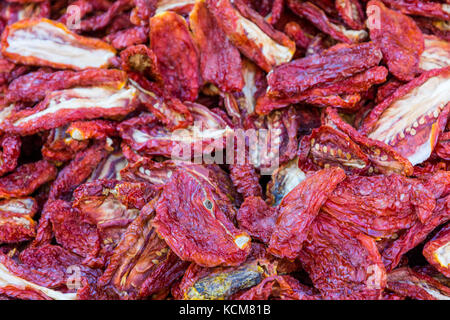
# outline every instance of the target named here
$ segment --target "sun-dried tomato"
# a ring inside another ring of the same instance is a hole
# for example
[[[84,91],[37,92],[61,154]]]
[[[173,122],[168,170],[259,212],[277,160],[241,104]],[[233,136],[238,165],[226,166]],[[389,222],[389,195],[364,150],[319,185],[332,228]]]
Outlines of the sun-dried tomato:
[[[364,19],[364,13],[360,1],[356,0],[336,0],[335,3],[336,9],[340,16],[349,27],[355,30],[360,30],[365,28]]]
[[[125,71],[129,72],[131,71],[140,73],[144,75],[148,78],[156,82],[162,82],[162,76],[158,67],[157,59],[155,55],[147,46],[143,45],[138,45],[134,46],[130,46],[123,50],[120,55],[122,60],[122,67]]]
[[[392,241],[386,246],[382,252],[382,257],[387,271],[393,270],[399,263],[403,255],[419,244],[424,241],[430,232],[440,225],[450,220],[450,213],[449,206],[450,196],[437,200],[436,206],[430,219],[425,223],[418,221],[400,235],[398,239]]]
[[[387,4],[393,8],[398,10],[406,14],[416,15],[420,16],[437,18],[440,19],[449,20],[450,16],[448,4],[438,3],[432,1],[412,0],[382,0]]]
[[[217,0],[219,1],[206,0],[208,8],[216,20],[218,24],[234,45],[247,57],[254,62],[261,68],[268,73],[273,67],[290,61],[295,51],[295,43],[284,34],[276,30],[260,16],[257,12],[245,5],[242,0]]]
[[[52,129],[47,132],[46,136],[44,145],[42,147],[41,152],[44,159],[53,162],[57,165],[59,165],[74,158],[77,152],[79,152],[88,147],[88,141],[78,141],[71,138],[66,132],[66,126],[57,128]]]
[[[95,120],[91,121],[78,121],[72,122],[66,130],[66,134],[67,132],[73,140],[81,141],[91,139],[101,140],[110,137],[118,136],[117,128],[112,121],[100,120]]]
[[[414,16],[414,19],[416,23],[422,31],[422,32],[430,35],[434,35],[446,41],[450,41],[450,30],[448,26],[448,22],[446,20],[442,20],[422,17]]]
[[[121,123],[119,127],[119,132],[123,140],[135,150],[149,156],[156,155],[186,159],[189,159],[197,152],[208,154],[212,152],[211,147],[215,147],[216,152],[222,150],[226,143],[226,137],[232,133],[233,131],[224,119],[207,108],[198,104],[188,104],[192,116],[194,121],[194,125],[171,132],[164,127],[158,124],[154,115],[150,114],[143,114],[138,117],[130,119]],[[200,145],[202,146],[201,150],[194,148]]]
[[[389,71],[395,76],[401,80],[408,81],[413,79],[418,70],[420,57],[424,49],[424,41],[423,36],[420,30],[411,18],[399,12],[386,8],[382,2],[377,0],[372,0],[367,5],[369,19],[372,19],[371,14],[377,15],[372,18],[377,20],[368,24],[370,31],[370,37],[382,50],[384,59],[389,67]]]
[[[241,60],[239,51],[234,47],[219,26],[207,7],[206,0],[197,1],[190,15],[189,19],[190,27],[193,33],[193,37],[196,42],[199,49],[201,76],[204,82],[211,83],[215,85],[222,91],[226,92],[241,91],[244,85],[244,81],[241,70]]]
[[[17,167],[18,159],[20,154],[21,148],[22,143],[20,137],[15,135],[5,134],[0,139],[0,145],[2,149],[0,156],[0,176],[1,176],[12,171]]]
[[[364,40],[369,36],[365,30],[348,30],[342,25],[337,24],[330,21],[325,12],[311,2],[302,2],[294,0],[289,0],[288,4],[292,11],[298,15],[307,19],[313,23],[318,29],[327,34],[328,34],[336,40],[351,44],[352,43],[357,43]]]
[[[228,198],[218,190],[213,188],[208,184],[202,184],[201,176],[183,170],[183,172],[174,172],[170,181],[164,186],[162,194],[156,206],[156,216],[153,222],[156,230],[178,256],[184,260],[192,261],[200,265],[209,267],[221,265],[230,266],[240,265],[246,258],[250,249],[250,237],[245,233],[234,227],[233,223],[227,218],[234,209]],[[184,189],[184,193],[179,193],[180,188]]]
[[[164,89],[167,95],[175,97],[181,100],[193,101],[197,98],[200,85],[199,56],[194,41],[191,36],[186,22],[184,18],[172,12],[164,12],[153,16],[150,20],[150,47],[155,54],[157,58],[159,69],[165,84]]]
[[[130,46],[144,44],[148,41],[149,35],[149,31],[148,27],[137,26],[139,27],[132,27],[124,30],[116,31],[118,32],[108,34],[104,39],[108,43],[117,50],[122,50]]]
[[[435,69],[424,73],[419,77],[401,87],[373,109],[363,124],[361,132],[372,139],[382,141],[391,146],[401,155],[406,158],[414,165],[423,162],[429,157],[437,142],[438,137],[445,127],[450,107],[449,100],[450,67],[439,69]],[[410,107],[417,105],[416,109]]]
[[[268,244],[274,229],[277,217],[277,210],[271,207],[263,200],[259,197],[250,196],[245,199],[238,212],[236,217],[240,228],[248,233],[253,238]]]
[[[426,71],[438,68],[442,68],[450,66],[450,42],[448,41],[442,40],[437,37],[429,35],[424,35],[424,42],[425,46],[423,51],[420,57],[420,61],[419,65],[420,69]]]
[[[47,19],[29,20],[25,19],[8,26],[3,33],[2,38],[2,47],[1,51],[2,55],[15,62],[30,65],[46,66],[64,69],[72,69],[79,70],[89,68],[100,68],[105,67],[109,64],[108,60],[115,56],[115,50],[105,42],[97,39],[82,37],[72,32],[62,24]]]
[[[80,210],[86,218],[97,226],[103,241],[103,246],[108,247],[114,247],[118,243],[127,227],[139,214],[140,209],[149,201],[154,197],[155,191],[147,183],[127,182],[122,182],[111,180],[96,180],[84,184],[78,187],[73,193],[74,199],[72,206]]]
[[[76,285],[76,283],[71,283],[71,273],[77,268],[80,272],[79,276],[88,278],[90,280],[96,280],[100,273],[82,265],[82,258],[70,252],[59,246],[49,244],[37,247],[29,247],[19,253],[19,259],[23,267],[28,268],[31,274],[23,274],[25,279],[32,281],[38,284],[43,285],[49,288],[66,288],[72,291],[77,288],[72,288],[71,285]]]
[[[347,77],[354,75],[378,64],[382,57],[381,51],[372,43],[362,43],[364,44],[353,45],[337,46],[319,55],[314,55],[299,59],[275,68],[268,76],[268,82],[269,86],[268,91],[269,95],[274,96],[291,97],[304,91],[318,84],[331,81],[342,80]],[[315,74],[315,77],[310,77],[311,72]]]
[[[12,243],[25,241],[33,239],[36,234],[36,223],[33,219],[34,214],[37,212],[38,206],[36,201],[33,198],[30,197],[26,198],[17,198],[4,200],[0,201],[0,243]]]
[[[450,263],[450,228],[450,224],[448,224],[440,230],[425,246],[423,250],[423,255],[427,258],[428,262],[445,275],[445,276],[450,277],[450,271],[449,267]]]
[[[357,173],[364,173],[368,171],[370,162],[367,156],[356,143],[351,140],[346,134],[329,126],[325,125],[313,130],[311,134],[303,138],[299,147],[299,161],[305,161],[309,159],[320,167],[339,166],[350,172]]]
[[[436,154],[441,158],[445,160],[450,160],[450,134],[449,132],[445,132],[440,136],[437,144],[435,150]]]
[[[25,196],[32,194],[34,191],[42,185],[56,178],[57,170],[54,165],[44,160],[36,162],[22,165],[12,172],[4,177],[0,178],[0,198],[13,198]]]
[[[297,48],[297,53],[299,48],[306,49],[310,43],[312,39],[311,38],[312,36],[308,34],[305,30],[303,30],[301,25],[296,22],[292,21],[287,23],[284,27],[284,31],[291,39],[295,41]]]
[[[318,171],[301,182],[288,194],[283,199],[277,209],[277,219],[275,227],[270,239],[269,252],[279,257],[284,257],[290,259],[294,259],[298,256],[304,242],[308,235],[309,230],[322,205],[340,182],[345,179],[345,174],[343,170],[334,166],[333,168],[325,169]]]
[[[336,187],[321,209],[338,220],[352,225],[362,232],[375,238],[384,237],[389,237],[400,230],[409,228],[419,219],[425,223],[433,212],[435,205],[435,200],[432,193],[422,184],[418,181],[406,178],[397,174],[392,174],[388,176],[380,175],[370,177],[358,176],[350,176]]]
[[[86,87],[103,85],[104,87],[120,88],[125,85],[127,78],[124,71],[112,69],[108,70],[96,69],[89,69],[77,72],[68,70],[64,71],[51,72],[39,71],[28,73],[14,80],[9,84],[6,96],[6,100],[10,102],[24,101],[37,102],[45,98],[46,95],[54,91],[78,87]]]
[[[400,295],[418,300],[450,300],[450,288],[442,284],[430,277],[423,274],[418,273],[407,267],[399,268],[387,274],[387,289],[388,289]]]
[[[66,166],[59,172],[57,177],[51,187],[49,194],[49,198],[54,200],[59,199],[63,199],[70,200],[74,190],[89,177],[102,160],[107,156],[108,152],[103,141],[96,143],[84,151],[77,153],[76,157]]]
[[[33,134],[37,132],[62,126],[72,121],[93,119],[98,118],[115,118],[126,115],[135,109],[137,104],[136,93],[136,89],[132,87],[116,88],[112,88],[104,86],[99,86],[95,87],[80,87],[55,91],[46,95],[45,99],[33,108],[14,112],[0,125],[4,131],[16,132],[23,135]]]
[[[120,149],[117,150],[109,154],[109,155],[99,162],[95,169],[92,172],[88,180],[86,181],[93,181],[101,179],[109,179],[122,180],[121,171],[128,165],[128,161]]]
[[[152,113],[170,130],[174,130],[187,127],[193,123],[193,118],[187,105],[182,103],[178,98],[168,97],[166,99],[162,98],[152,91],[142,87],[143,83],[142,78],[140,78],[138,83],[131,79],[130,81],[138,90],[138,97],[139,101],[148,111]],[[148,87],[152,86],[152,89],[156,89],[153,85],[147,81],[144,82]],[[134,75],[129,75],[135,79]]]
[[[188,264],[179,260],[171,251],[164,241],[158,237],[152,223],[152,219],[155,214],[155,201],[152,201],[144,207],[139,215],[128,227],[114,251],[110,259],[110,263],[102,276],[99,280],[99,285],[113,290],[119,295],[121,299],[133,299],[147,297],[165,288],[182,275]]]
[[[378,173],[388,174],[393,172],[408,176],[413,175],[413,167],[409,161],[403,157],[392,148],[383,142],[370,139],[356,130],[356,129],[342,119],[337,112],[336,109],[331,108],[327,108],[324,114],[324,123],[333,128],[338,129],[350,137],[350,139],[356,143],[367,156],[370,160],[372,164],[372,168],[369,168],[369,173],[373,172]]]
[[[45,209],[48,213],[49,219],[53,227],[53,231],[57,242],[66,249],[83,257],[96,256],[100,249],[100,238],[96,226],[89,223],[86,216],[80,211],[72,207],[70,203],[60,200],[55,200],[47,203]]]
[[[90,17],[84,19],[80,21],[79,26],[79,30],[84,31],[96,31],[104,28],[111,23],[112,20],[118,16],[123,12],[131,8],[134,1],[132,0],[117,0],[109,6],[107,10],[103,13]]]
[[[314,285],[320,292],[324,299],[379,299],[386,284],[386,272],[374,240],[345,226],[334,219],[324,214],[319,214],[313,224],[301,251],[299,258],[303,266],[308,273]]]

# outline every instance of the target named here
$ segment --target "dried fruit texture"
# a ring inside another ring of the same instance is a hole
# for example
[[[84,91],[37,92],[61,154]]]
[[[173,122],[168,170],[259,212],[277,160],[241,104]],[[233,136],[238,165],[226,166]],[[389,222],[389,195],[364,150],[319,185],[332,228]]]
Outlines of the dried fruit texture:
[[[55,200],[57,199],[70,200],[72,196],[72,192],[92,174],[94,170],[108,154],[108,150],[106,149],[103,141],[102,141],[92,145],[92,146],[81,152],[78,152],[75,158],[59,172],[57,177],[50,189],[49,194],[49,199]]]
[[[73,140],[80,141],[91,139],[101,140],[109,137],[111,138],[118,135],[117,129],[115,125],[112,121],[100,120],[95,120],[91,121],[80,121],[72,122],[66,130],[66,134],[67,132]]]
[[[193,8],[196,1],[196,0],[158,0],[157,3],[156,14],[167,11],[172,11],[182,15],[187,15],[190,13]]]
[[[174,172],[171,179],[164,187],[161,197],[156,206],[156,216],[153,223],[158,233],[181,259],[194,262],[202,266],[211,267],[222,265],[227,266],[233,266],[241,264],[246,258],[250,249],[250,236],[236,228],[229,219],[230,212],[235,210],[232,205],[223,193],[207,184],[202,183],[202,176],[185,171],[182,172]],[[177,192],[181,187],[185,192],[181,193]]]
[[[394,292],[399,295],[415,299],[416,300],[450,300],[450,288],[433,279],[433,278],[423,274],[418,273],[407,267],[399,268],[389,273],[387,277],[387,289]]]
[[[141,80],[139,84],[130,78],[130,82],[138,91],[138,99],[141,105],[145,106],[145,109],[152,113],[171,131],[189,126],[193,123],[193,118],[188,107],[176,98],[172,98],[170,97],[165,99],[157,95],[156,93],[141,86],[145,84]],[[147,80],[146,84],[149,88],[150,86]]]
[[[259,197],[250,196],[245,199],[240,208],[236,218],[241,229],[245,231],[254,239],[256,239],[268,244],[269,242],[275,226],[277,218],[277,211],[275,208],[271,207],[263,200]]]
[[[32,281],[27,280],[22,276],[15,274],[21,271],[12,259],[0,252],[0,293],[13,298],[28,300],[76,300],[76,293],[65,293],[39,285]],[[15,270],[13,272],[9,269]],[[25,272],[29,272],[27,269]]]
[[[314,55],[299,59],[275,68],[267,77],[268,85],[268,93],[270,96],[283,97],[291,97],[299,94],[316,85],[327,82],[334,81],[338,81],[354,75],[376,65],[381,61],[382,55],[381,51],[372,43],[365,43],[356,45],[342,45],[334,47],[319,55]],[[309,74],[315,74],[315,77],[310,77]]]
[[[125,71],[130,72],[137,72],[142,74],[146,77],[158,83],[162,83],[162,77],[157,63],[157,59],[155,55],[147,46],[143,45],[138,45],[136,46],[130,46],[121,52],[120,56],[122,60],[122,67]]]
[[[38,161],[38,162],[26,164],[19,166],[16,170],[0,179],[0,198],[14,198],[26,196],[31,194],[42,185],[55,179],[56,178],[57,170],[54,165],[44,160]]]
[[[308,273],[314,285],[320,292],[324,299],[354,299],[375,300],[379,299],[386,284],[386,272],[374,240],[345,226],[334,219],[324,214],[319,214],[312,226],[299,257],[304,268]]]
[[[377,0],[373,0],[368,3],[367,7],[369,19],[370,38],[380,47],[390,72],[399,79],[404,81],[408,81],[413,79],[418,70],[420,57],[424,49],[424,41],[422,33],[413,20],[409,17],[399,12],[386,8],[382,2]]]
[[[310,2],[302,2],[294,0],[289,0],[288,2],[289,6],[293,12],[301,17],[305,18],[313,24],[320,30],[326,34],[339,41],[346,43],[357,43],[365,40],[369,36],[365,30],[347,30],[344,26],[331,22],[324,11],[320,8]]]
[[[98,281],[99,285],[115,292],[119,295],[121,299],[133,299],[147,297],[164,289],[183,274],[188,264],[178,259],[163,240],[159,238],[153,227],[152,220],[155,214],[155,200],[145,206],[139,215],[128,227],[114,251],[110,259],[110,263],[102,276]]]
[[[442,134],[441,135],[435,149],[436,154],[441,158],[445,160],[450,160],[450,132],[446,132]]]
[[[253,165],[249,164],[238,164],[234,165],[230,165],[230,177],[236,189],[244,198],[254,196],[262,196],[262,189],[259,183],[260,176],[256,171]]]
[[[338,220],[353,226],[362,232],[375,238],[390,237],[401,230],[409,228],[419,219],[425,223],[430,217],[435,207],[435,199],[432,193],[421,183],[415,180],[406,178],[400,175],[394,174],[387,176],[379,175],[370,177],[358,176],[350,176],[336,187],[321,209]]]
[[[355,30],[360,30],[365,28],[364,21],[364,13],[361,5],[358,0],[336,0],[335,3],[336,9],[341,17],[344,21],[346,25]]]
[[[320,208],[337,185],[346,178],[343,170],[334,166],[333,168],[325,169],[318,171],[311,175],[301,182],[288,194],[283,199],[277,209],[277,218],[275,227],[270,239],[269,252],[274,255],[292,260],[297,258],[302,248],[302,245],[308,235],[311,225],[319,212]]]
[[[25,198],[19,198],[4,200],[0,201],[0,243],[13,243],[25,241],[33,239],[36,234],[36,223],[33,219],[34,214],[37,212],[38,206],[36,201],[30,197]]]
[[[370,139],[356,130],[356,129],[344,121],[334,108],[327,108],[324,113],[323,122],[329,127],[337,129],[349,137],[352,142],[353,140],[369,159],[371,163],[371,166],[368,171],[370,173],[384,173],[382,174],[398,173],[403,175],[410,176],[413,174],[414,169],[410,162],[399,154],[391,147],[380,141]]]
[[[0,253],[0,299],[95,299],[99,300],[220,299],[314,300],[319,299],[450,299],[448,271],[450,172],[450,95],[449,0],[319,0],[315,1],[281,0],[0,0]]]
[[[135,0],[134,2],[135,6],[132,10],[131,16],[130,17],[130,21],[135,25],[148,25],[149,18],[154,15],[157,5],[158,1],[156,0]]]
[[[450,20],[449,6],[448,4],[438,3],[430,1],[415,0],[411,1],[401,0],[382,0],[387,4],[393,8],[398,10],[406,14],[428,17],[446,20]]]
[[[357,144],[353,141],[344,133],[329,126],[325,125],[313,130],[310,136],[304,137],[299,148],[299,154],[300,161],[306,161],[310,159],[313,163],[321,167],[339,166],[349,172],[358,173],[364,173],[368,171],[370,163],[368,158]]]
[[[242,67],[242,72],[244,80],[244,86],[240,92],[236,92],[232,94],[225,94],[224,102],[225,108],[227,112],[237,126],[241,126],[245,128],[251,127],[253,124],[251,118],[255,111],[256,99],[266,90],[266,84],[265,73],[253,63],[247,59],[243,59]]]
[[[429,158],[437,142],[438,137],[446,125],[450,106],[449,101],[450,67],[425,72],[419,77],[398,89],[391,95],[373,109],[363,124],[361,131],[372,139],[381,141],[391,146],[401,155],[406,158],[414,165],[421,163]]]
[[[207,7],[206,0],[196,1],[194,8],[190,14],[189,23],[195,40],[199,49],[201,76],[204,82],[210,83],[216,85],[222,92],[228,92],[241,91],[244,85],[244,81],[241,70],[242,66],[240,54],[236,47],[234,47],[219,26]]]
[[[269,142],[267,146],[265,146],[269,152],[267,155],[263,153],[255,148],[250,148],[250,156],[256,168],[266,168],[271,166],[278,161],[278,163],[282,164],[294,158],[296,155],[298,143],[298,132],[301,122],[301,114],[293,107],[282,110],[277,110],[269,114],[259,121],[255,122],[258,129],[268,129],[267,138]]]
[[[45,160],[51,161],[58,165],[72,159],[76,156],[76,153],[81,151],[88,147],[88,141],[77,141],[71,138],[66,132],[66,126],[61,127],[49,130],[44,144],[42,147],[41,152]]]
[[[71,69],[80,70],[88,68],[100,68],[107,67],[111,58],[115,56],[115,50],[105,42],[97,39],[82,37],[72,32],[62,24],[46,19],[34,19],[29,20],[22,20],[11,25],[7,26],[2,36],[2,48],[1,52],[3,56],[15,62],[29,65],[46,66],[63,69]]]
[[[401,234],[398,239],[392,241],[382,250],[382,258],[388,272],[394,269],[400,262],[403,255],[415,247],[427,238],[428,234],[440,225],[450,220],[450,212],[449,208],[450,204],[450,196],[437,200],[436,206],[430,219],[425,223],[417,221],[408,229]]]
[[[95,31],[103,29],[107,26],[112,22],[114,18],[118,17],[123,12],[131,8],[134,1],[128,0],[117,0],[112,3],[107,9],[106,11],[98,15],[86,18],[79,22],[78,29],[82,31]]]
[[[212,269],[199,266],[193,263],[187,269],[180,283],[174,290],[174,297],[179,300],[218,300],[229,299],[233,294],[259,284],[263,278],[264,268],[256,261],[251,261],[245,263],[238,267],[217,267]]]
[[[151,186],[146,183],[128,182],[122,182],[111,180],[95,180],[81,185],[73,192],[73,207],[79,209],[87,219],[96,225],[101,235],[103,243],[113,246],[117,245],[127,227],[139,214],[140,210],[145,204],[151,200],[155,193]]]
[[[199,59],[197,49],[188,29],[187,23],[184,18],[172,12],[164,12],[153,16],[150,20],[150,47],[157,57],[158,65],[165,84],[164,89],[167,95],[175,97],[181,100],[193,101],[197,98],[201,80],[199,68]]]
[[[190,160],[194,154],[209,154],[214,150],[219,151],[224,148],[226,141],[226,137],[232,133],[233,131],[225,120],[204,106],[196,104],[188,104],[192,116],[194,121],[194,125],[171,132],[156,122],[156,118],[151,114],[142,114],[141,116],[127,120],[121,123],[119,127],[119,133],[123,140],[135,150],[149,156],[154,156],[158,155]]]
[[[38,71],[28,73],[14,80],[9,84],[7,93],[5,97],[8,102],[16,102],[20,101],[27,102],[38,102],[43,99],[49,94],[54,91],[79,87],[84,87],[104,85],[106,87],[121,89],[126,84],[127,78],[126,73],[120,70],[112,69],[107,70],[99,69],[88,69],[81,71],[62,71],[52,72]]]
[[[419,66],[421,70],[428,71],[434,69],[444,68],[450,66],[450,42],[442,40],[437,37],[428,35],[424,35],[424,41],[425,45],[424,50],[420,57],[420,62]]]
[[[128,47],[133,45],[144,44],[148,42],[149,35],[149,31],[148,27],[138,26],[140,27],[133,27],[108,34],[104,39],[108,43],[117,50],[122,50]]]
[[[96,280],[100,272],[91,269],[82,265],[82,258],[56,245],[44,245],[37,247],[28,247],[19,254],[17,259],[20,264],[13,271],[25,279],[50,288],[59,289],[64,289],[71,292],[75,291],[77,287],[76,279],[72,275],[74,271],[79,272],[78,276],[84,280],[91,281]],[[10,264],[9,267],[15,266],[14,264]]]
[[[64,125],[72,121],[93,119],[98,118],[115,118],[126,115],[136,108],[136,89],[132,87],[113,88],[102,86],[95,86],[93,87],[79,87],[51,92],[38,104],[34,108],[13,112],[1,125],[2,129],[6,131],[15,132],[22,135],[29,135],[41,131],[59,127]]]
[[[288,275],[274,275],[266,278],[257,285],[246,291],[240,292],[233,296],[233,299],[240,300],[269,300],[273,299],[278,300],[319,300],[321,299],[320,295],[314,289],[302,284],[294,278]]]
[[[108,151],[105,149],[104,142],[99,142],[84,150],[78,153],[75,158],[60,171],[56,179],[51,185],[48,196],[49,201],[44,205],[38,227],[36,237],[33,243],[35,246],[51,242],[52,236],[52,226],[50,222],[51,209],[46,206],[51,204],[53,200],[71,200],[73,191],[86,180],[87,180],[96,168],[107,155]]]
[[[440,230],[425,246],[423,250],[423,254],[431,265],[433,266],[443,274],[447,277],[450,277],[450,224],[448,224]]]
[[[416,23],[423,32],[430,35],[434,35],[446,41],[450,41],[450,31],[448,21],[430,18],[421,17],[415,16],[414,19]]]
[[[4,134],[0,139],[0,145],[2,149],[0,156],[0,177],[7,173],[12,171],[16,168],[21,149],[21,140],[19,136],[9,135],[11,134]]]
[[[288,62],[292,59],[295,51],[295,43],[282,33],[276,30],[269,24],[255,11],[244,4],[241,0],[237,1],[223,0],[216,1],[206,0],[208,8],[218,24],[233,44],[247,57],[258,65],[262,69],[268,72],[275,66]]]
[[[62,247],[74,253],[83,257],[96,256],[100,248],[100,238],[96,227],[88,222],[87,221],[87,217],[77,209],[72,207],[70,203],[60,200],[55,200],[46,204],[46,210],[50,218],[56,240]]]

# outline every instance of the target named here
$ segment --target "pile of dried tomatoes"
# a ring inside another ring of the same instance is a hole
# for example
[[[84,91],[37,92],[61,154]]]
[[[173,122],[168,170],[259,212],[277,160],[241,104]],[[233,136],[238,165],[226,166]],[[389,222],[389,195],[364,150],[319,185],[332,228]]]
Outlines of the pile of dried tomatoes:
[[[0,299],[450,299],[450,102],[450,0],[319,0],[8,0],[0,2]]]

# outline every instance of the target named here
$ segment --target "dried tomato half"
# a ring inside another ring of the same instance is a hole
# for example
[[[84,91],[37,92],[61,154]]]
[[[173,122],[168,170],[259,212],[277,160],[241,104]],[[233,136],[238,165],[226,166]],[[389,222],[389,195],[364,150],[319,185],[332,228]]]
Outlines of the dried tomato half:
[[[153,222],[156,230],[172,249],[181,259],[194,262],[202,266],[210,267],[222,265],[227,266],[235,266],[241,264],[248,256],[250,249],[250,235],[236,228],[228,216],[235,210],[227,197],[220,190],[214,189],[197,173],[182,171],[175,171],[170,180],[164,187],[160,198],[156,206],[156,216]]]

